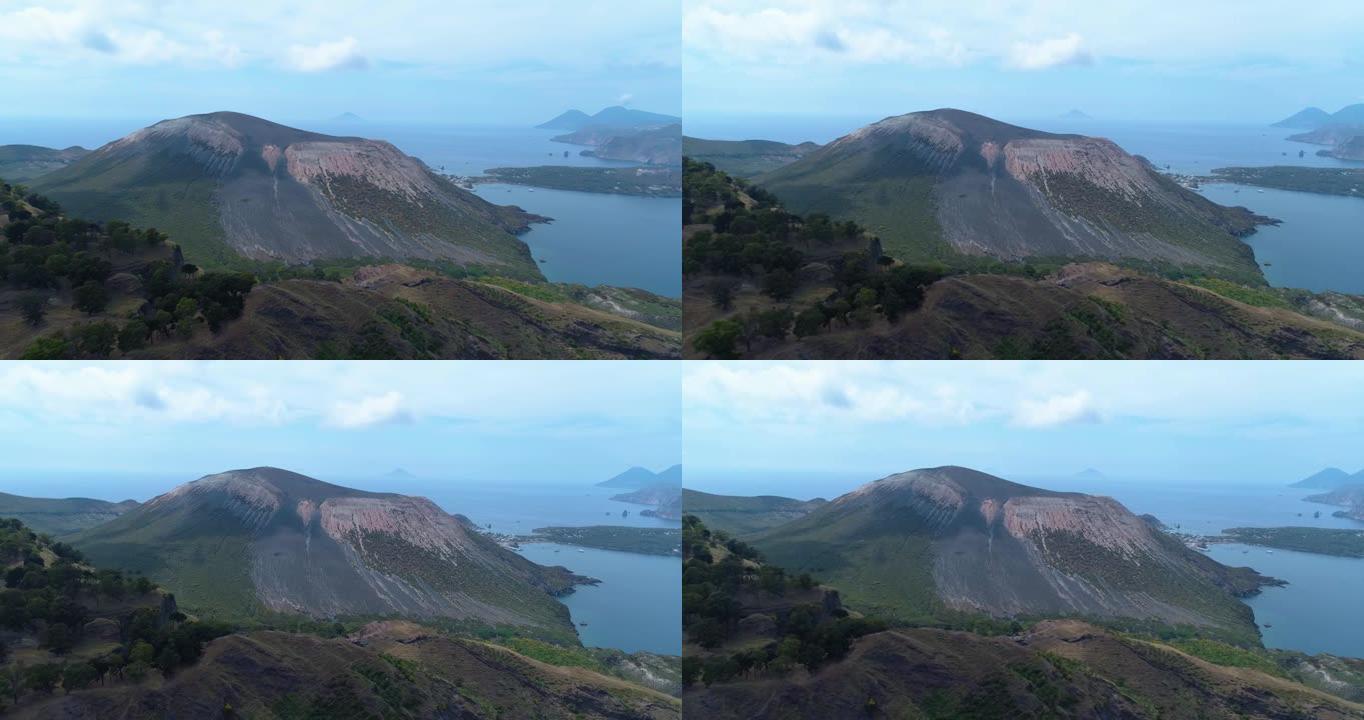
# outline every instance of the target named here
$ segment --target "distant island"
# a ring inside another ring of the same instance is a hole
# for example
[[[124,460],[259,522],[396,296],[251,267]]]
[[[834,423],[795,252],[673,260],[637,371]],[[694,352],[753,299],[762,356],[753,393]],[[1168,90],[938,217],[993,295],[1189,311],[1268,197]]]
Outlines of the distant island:
[[[1308,107],[1272,125],[1274,127],[1297,129],[1316,129],[1331,125],[1364,124],[1364,104],[1354,104],[1345,107],[1334,113],[1330,113],[1318,107]]]
[[[680,553],[681,530],[676,528],[651,528],[597,525],[599,526],[567,527],[554,526],[533,529],[532,534],[516,537],[517,542],[546,542],[608,550],[653,555],[671,556]]]
[[[575,131],[590,126],[629,128],[657,125],[681,124],[681,117],[639,110],[622,106],[612,106],[603,109],[592,116],[576,109],[570,109],[550,120],[535,127],[542,129],[549,129]]]
[[[1204,180],[1208,182],[1222,182],[1312,193],[1356,197],[1364,197],[1364,168],[1332,168],[1289,166],[1268,166],[1264,167],[1226,167],[1213,169],[1211,175]]]
[[[1364,558],[1364,530],[1334,529],[1307,527],[1284,527],[1258,528],[1242,527],[1223,530],[1224,536],[1235,542],[1278,549],[1345,557]]]
[[[597,167],[533,166],[489,168],[483,176],[467,178],[471,184],[502,183],[572,191],[652,197],[680,197],[682,193],[680,169],[668,167],[610,168]]]
[[[1073,109],[1059,116],[1062,120],[1089,120],[1093,119],[1090,115],[1078,109]]]

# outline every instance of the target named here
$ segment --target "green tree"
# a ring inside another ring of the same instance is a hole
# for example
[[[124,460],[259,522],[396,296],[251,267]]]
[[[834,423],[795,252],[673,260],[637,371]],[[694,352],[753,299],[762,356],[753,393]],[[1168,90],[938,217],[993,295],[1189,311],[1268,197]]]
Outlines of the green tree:
[[[199,309],[198,303],[192,298],[185,297],[180,299],[176,305],[173,315],[177,338],[187,340],[192,336],[194,328],[193,323]]]
[[[733,300],[734,286],[731,281],[724,279],[718,279],[710,283],[708,287],[712,303],[718,308],[723,311],[727,311],[731,309]]]
[[[177,650],[171,643],[167,643],[158,656],[156,661],[156,665],[164,674],[168,676],[176,671],[179,667],[181,663],[181,657]]]
[[[98,672],[91,664],[84,662],[78,662],[67,664],[62,673],[62,686],[69,695],[72,691],[83,689],[90,686],[98,676]]]
[[[31,666],[26,670],[24,685],[34,691],[49,694],[55,689],[62,676],[62,667],[57,664],[50,663]]]
[[[109,322],[86,323],[75,331],[77,346],[84,355],[95,358],[108,358],[114,349],[118,335],[118,331],[115,325]]]
[[[72,351],[68,342],[59,332],[36,340],[25,349],[21,359],[32,360],[71,359]]]
[[[30,292],[22,296],[19,301],[20,310],[24,319],[29,325],[36,327],[42,323],[46,313],[46,298],[42,293]]]
[[[60,622],[55,622],[48,625],[44,634],[44,643],[54,654],[64,654],[70,651],[74,645],[74,636],[69,626]]]
[[[149,666],[154,662],[156,655],[155,649],[151,644],[144,641],[137,641],[132,647],[129,653],[129,663],[139,663]]]
[[[697,334],[692,343],[694,349],[710,358],[719,359],[737,359],[736,346],[744,330],[740,322],[733,320],[718,320]]]
[[[829,320],[820,306],[813,306],[803,310],[796,316],[793,331],[797,338],[804,338],[818,334]]]
[[[91,280],[77,287],[74,292],[75,304],[76,308],[89,315],[92,315],[103,311],[109,302],[109,294],[103,283]]]
[[[144,320],[140,318],[133,318],[119,331],[117,341],[120,351],[125,354],[145,347],[150,337],[150,329]]]
[[[693,685],[700,678],[703,668],[701,659],[692,655],[683,655],[682,660],[681,674],[684,687]]]
[[[763,291],[775,300],[784,301],[790,298],[795,291],[797,284],[795,275],[786,269],[778,268],[767,273],[763,279]]]
[[[140,662],[130,662],[123,672],[125,678],[134,683],[140,683],[147,677],[150,667],[148,664]]]

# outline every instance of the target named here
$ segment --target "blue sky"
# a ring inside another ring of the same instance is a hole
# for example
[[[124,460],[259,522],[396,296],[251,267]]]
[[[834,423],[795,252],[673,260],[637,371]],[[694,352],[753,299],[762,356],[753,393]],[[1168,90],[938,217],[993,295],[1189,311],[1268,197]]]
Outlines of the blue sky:
[[[1168,482],[1287,484],[1333,464],[1352,472],[1364,468],[1364,367],[1354,363],[1288,362],[860,362],[750,363],[688,363],[683,381],[685,464],[698,489],[723,491],[726,477],[833,476],[849,478],[846,488],[899,471],[947,464],[964,465],[1012,478],[1066,476],[1094,467],[1110,477]]]
[[[1232,0],[1112,0],[973,0],[684,0],[684,112],[695,121],[750,114],[836,115],[862,120],[951,106],[1009,119],[1051,118],[1076,107],[1101,120],[1271,123],[1311,104],[1331,110],[1364,101],[1364,2],[1336,0],[1294,4]]]
[[[415,122],[536,124],[575,105],[589,112],[618,103],[671,114],[680,111],[680,14],[675,3],[599,0],[588,11],[579,5],[529,0],[390,0],[378,4],[356,0],[266,2],[262,0],[206,1],[0,0],[0,76],[4,76],[7,101],[0,106],[0,118],[132,118],[142,121],[220,110],[235,110],[289,122],[317,122],[349,111],[376,122]]]
[[[0,435],[7,439],[0,457],[0,491],[40,496],[90,494],[113,499],[169,490],[169,484],[228,469],[272,464],[331,481],[378,477],[400,467],[428,481],[451,478],[498,484],[595,484],[635,464],[658,470],[681,461],[680,364],[652,362],[394,362],[312,363],[202,362],[0,363]],[[108,477],[109,491],[92,493],[91,478]]]

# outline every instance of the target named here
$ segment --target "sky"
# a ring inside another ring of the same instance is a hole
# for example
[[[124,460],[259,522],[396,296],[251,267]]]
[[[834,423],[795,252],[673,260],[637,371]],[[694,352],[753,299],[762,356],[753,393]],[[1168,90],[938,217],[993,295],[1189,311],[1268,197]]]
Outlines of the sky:
[[[635,465],[660,470],[681,461],[680,365],[666,362],[276,362],[159,362],[41,363],[0,361],[0,437],[6,438],[0,458],[0,492],[42,496],[84,495],[112,499],[145,499],[178,483],[223,470],[271,465],[342,484],[353,478],[375,478],[400,468],[423,480],[455,479],[498,484],[594,484]]]
[[[721,362],[688,363],[683,379],[684,457],[690,487],[744,495],[741,478],[816,478],[846,478],[846,489],[899,471],[945,465],[963,465],[1009,478],[1063,477],[1093,468],[1112,478],[1158,482],[1287,485],[1331,465],[1354,473],[1364,467],[1364,365],[1356,363],[1291,362],[1007,362]],[[782,488],[767,485],[761,492],[781,492]]]
[[[1272,123],[1312,104],[1332,111],[1364,99],[1364,2],[1338,0],[1292,4],[1238,0],[970,0],[683,0],[684,109],[694,134],[728,116],[758,115],[841,116],[863,122],[919,110],[954,106],[1004,119],[1053,118],[1074,108],[1101,120],[1138,122]]]
[[[0,120],[23,118],[91,119],[132,118],[139,122],[230,109],[295,123],[324,120],[348,111],[370,121],[391,123],[538,124],[573,106],[591,112],[616,103],[674,115],[680,111],[680,13],[675,3],[631,0],[596,0],[588,12],[580,5],[532,0],[390,0],[380,3],[358,1],[179,0],[0,0],[0,69],[6,100],[0,107]]]

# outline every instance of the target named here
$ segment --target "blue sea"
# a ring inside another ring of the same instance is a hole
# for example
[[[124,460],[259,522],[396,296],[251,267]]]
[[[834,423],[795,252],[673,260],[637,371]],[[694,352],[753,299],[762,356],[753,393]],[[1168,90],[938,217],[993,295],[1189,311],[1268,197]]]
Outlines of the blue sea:
[[[580,586],[562,600],[569,609],[582,641],[586,646],[617,648],[628,652],[643,651],[673,655],[681,655],[681,558],[627,553],[547,543],[524,544],[519,552],[529,559],[542,565],[562,565],[574,572],[601,580],[601,585]]]
[[[554,222],[536,225],[521,238],[529,245],[547,279],[560,282],[642,288],[664,296],[681,297],[680,198],[654,198],[551,190],[513,186],[482,186],[475,192],[491,202],[517,205],[530,212],[552,218]],[[359,122],[284,123],[325,134],[386,140],[440,172],[466,176],[483,174],[488,168],[545,165],[612,167],[632,165],[580,155],[584,147],[551,141],[560,131],[489,125],[400,125]],[[56,120],[39,122],[0,119],[0,144],[29,144],[62,148],[77,144],[92,149],[158,121],[154,118],[127,120]]]
[[[1219,204],[1245,206],[1257,213],[1281,220],[1280,226],[1264,226],[1246,240],[1253,250],[1272,286],[1364,294],[1364,199],[1255,188],[1228,184],[1208,184],[1199,191]],[[1109,138],[1130,153],[1142,155],[1158,167],[1176,173],[1205,175],[1218,167],[1287,165],[1315,167],[1364,167],[1364,163],[1345,161],[1316,155],[1323,147],[1290,141],[1286,137],[1302,131],[1258,125],[1121,123],[1095,120],[1001,118],[1018,125],[1051,132],[1080,134]],[[882,118],[877,116],[839,117],[749,117],[688,118],[687,135],[715,139],[768,139],[791,143],[810,141],[825,143]]]

